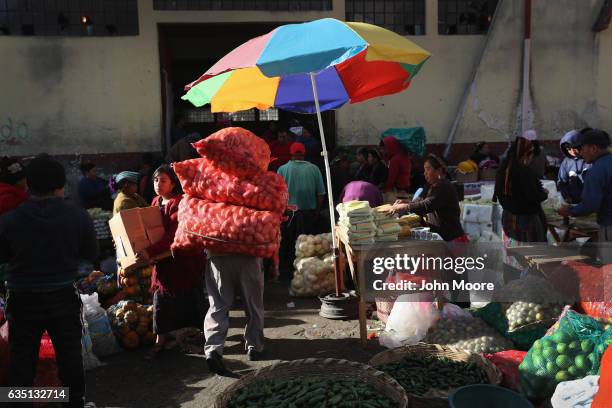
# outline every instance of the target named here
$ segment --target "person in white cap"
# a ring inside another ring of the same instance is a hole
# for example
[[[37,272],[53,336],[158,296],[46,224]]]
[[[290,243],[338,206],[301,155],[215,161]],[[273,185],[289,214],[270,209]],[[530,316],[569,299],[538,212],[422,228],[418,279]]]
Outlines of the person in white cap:
[[[522,137],[518,137],[512,145],[497,174],[494,196],[494,200],[498,200],[503,209],[502,222],[504,233],[504,239],[507,245],[516,242],[546,242],[546,227],[541,204],[547,197],[547,192],[543,187],[536,173],[528,166],[533,158],[534,147],[533,143],[536,136],[535,131],[526,131]]]

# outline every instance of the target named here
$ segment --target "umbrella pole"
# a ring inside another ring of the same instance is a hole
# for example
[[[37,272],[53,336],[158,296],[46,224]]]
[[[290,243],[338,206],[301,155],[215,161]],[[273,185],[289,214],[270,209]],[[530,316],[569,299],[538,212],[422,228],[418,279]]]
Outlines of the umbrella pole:
[[[314,99],[322,147],[322,155],[324,159],[326,178],[327,191],[332,239],[333,246],[334,268],[336,288],[336,295],[339,296],[342,289],[340,286],[341,284],[341,280],[340,273],[344,272],[339,270],[338,259],[339,253],[337,239],[335,232],[335,213],[333,197],[333,193],[331,179],[331,172],[326,144],[320,108],[316,84],[316,73],[310,73],[310,76]]]

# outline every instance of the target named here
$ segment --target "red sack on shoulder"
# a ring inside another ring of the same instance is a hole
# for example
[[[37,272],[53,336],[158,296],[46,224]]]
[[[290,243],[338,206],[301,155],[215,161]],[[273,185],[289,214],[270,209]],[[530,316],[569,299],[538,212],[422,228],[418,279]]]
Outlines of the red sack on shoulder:
[[[262,172],[251,178],[239,177],[223,171],[208,159],[202,158],[173,163],[173,167],[179,179],[184,192],[189,195],[220,203],[225,203],[248,207],[259,210],[265,210],[283,213],[287,207],[288,199],[288,189],[283,177],[273,172]]]
[[[258,172],[266,171],[269,165],[271,158],[270,148],[266,142],[248,130],[238,127],[229,127],[220,130],[207,137],[193,144],[193,146],[201,156],[209,159],[225,172],[239,176],[245,176],[252,175]]]
[[[278,250],[280,242],[280,226],[282,218],[281,214],[268,211],[258,211],[249,208],[220,203],[214,203],[185,195],[179,205],[178,219],[179,223],[172,247],[173,250],[209,249],[217,252],[246,254],[266,258],[273,258]]]
[[[599,390],[595,396],[591,405],[591,408],[607,408],[612,407],[612,347],[608,347],[603,355],[600,366]]]

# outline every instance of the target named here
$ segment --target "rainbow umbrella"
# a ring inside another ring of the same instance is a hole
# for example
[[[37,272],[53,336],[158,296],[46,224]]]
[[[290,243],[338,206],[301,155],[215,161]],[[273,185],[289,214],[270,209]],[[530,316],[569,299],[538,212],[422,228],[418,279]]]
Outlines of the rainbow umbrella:
[[[199,78],[185,87],[187,93],[181,98],[198,107],[210,103],[212,112],[234,112],[254,108],[264,110],[272,107],[300,113],[316,113],[320,130],[327,185],[331,226],[334,231],[335,219],[329,162],[320,112],[339,108],[348,102],[355,103],[405,90],[431,54],[409,40],[393,32],[371,24],[355,22],[343,22],[335,19],[327,18],[304,23],[284,25],[262,36],[253,39],[236,48],[220,60]],[[336,236],[332,233],[334,252],[337,256]]]

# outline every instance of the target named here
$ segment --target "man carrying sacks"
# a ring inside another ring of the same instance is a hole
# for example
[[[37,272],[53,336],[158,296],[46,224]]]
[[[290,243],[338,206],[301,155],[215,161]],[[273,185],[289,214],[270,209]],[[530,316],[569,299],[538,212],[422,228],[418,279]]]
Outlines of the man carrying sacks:
[[[266,171],[270,161],[269,147],[264,141],[245,129],[237,128],[226,128],[193,145],[203,158],[175,164],[175,169],[186,195],[179,209],[179,225],[173,248],[201,248],[208,252],[208,261],[205,279],[210,305],[204,324],[206,362],[210,371],[219,375],[236,376],[223,364],[223,350],[229,327],[229,312],[236,294],[240,293],[245,309],[247,323],[245,329],[245,346],[250,362],[264,359],[264,306],[263,302],[264,276],[262,269],[262,257],[275,257],[278,250],[280,221],[288,200],[287,187],[280,176]]]

